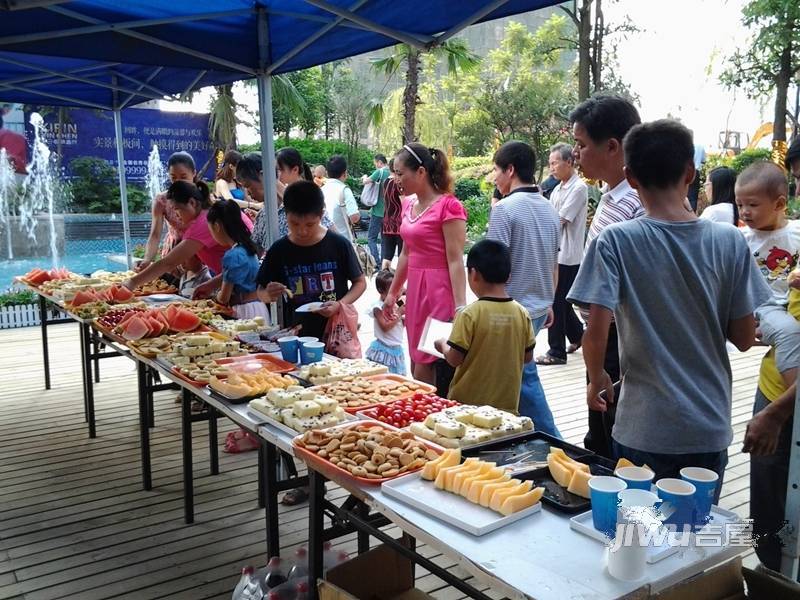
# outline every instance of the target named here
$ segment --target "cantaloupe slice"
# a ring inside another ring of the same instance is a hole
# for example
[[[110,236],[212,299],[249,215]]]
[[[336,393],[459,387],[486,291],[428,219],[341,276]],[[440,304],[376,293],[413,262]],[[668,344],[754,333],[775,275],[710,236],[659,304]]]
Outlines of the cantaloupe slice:
[[[614,471],[615,471],[620,468],[625,467],[629,467],[636,466],[634,463],[623,457],[619,459],[614,469]]]
[[[423,469],[421,475],[423,479],[430,480],[435,480],[436,476],[441,468],[458,465],[460,463],[461,455],[460,449],[447,449],[436,459],[427,463]]]
[[[487,483],[482,487],[479,498],[479,503],[481,506],[488,507],[492,496],[497,490],[518,486],[517,479],[512,479],[506,474],[508,478],[498,482]]]
[[[519,485],[509,488],[505,488],[495,491],[490,500],[489,506],[493,511],[498,511],[504,502],[509,497],[521,494],[526,493],[532,489],[532,481],[519,482],[517,479]]]
[[[457,493],[464,478],[468,475],[478,474],[483,471],[486,463],[480,461],[472,464],[465,464],[463,468],[449,473],[446,476],[445,490],[450,492]]]
[[[562,452],[563,453],[558,454],[554,454],[554,458],[560,462],[570,470],[575,469],[579,469],[589,473],[590,468],[588,464],[582,463],[571,458]]]
[[[449,490],[452,483],[452,476],[459,470],[467,468],[471,468],[478,462],[478,458],[468,458],[463,463],[447,467],[440,468],[434,482],[435,487],[439,489]]]
[[[463,478],[460,486],[456,491],[462,496],[466,497],[473,483],[479,480],[488,480],[495,479],[503,474],[504,469],[493,466],[491,468],[479,471],[477,474],[471,474]]]
[[[488,486],[495,484],[509,482],[511,478],[510,474],[504,472],[499,476],[493,479],[480,480],[476,480],[472,482],[466,496],[468,500],[476,504],[479,504],[484,489]],[[487,499],[487,505],[488,503],[488,497]]]
[[[477,464],[477,468],[468,470],[464,470],[454,474],[452,486],[447,490],[454,493],[459,494],[464,481],[468,478],[475,476],[483,475],[496,466],[495,463],[489,463],[481,461]]]
[[[499,511],[502,515],[507,516],[528,508],[533,506],[539,502],[544,492],[544,487],[538,487],[526,493],[507,497],[500,507]]]
[[[588,499],[590,497],[590,493],[588,483],[592,476],[591,474],[580,470],[575,470],[567,488],[567,491]]]
[[[567,466],[557,459],[555,455],[549,454],[547,458],[547,462],[551,476],[557,484],[563,487],[568,487],[572,476],[573,469],[569,469]]]

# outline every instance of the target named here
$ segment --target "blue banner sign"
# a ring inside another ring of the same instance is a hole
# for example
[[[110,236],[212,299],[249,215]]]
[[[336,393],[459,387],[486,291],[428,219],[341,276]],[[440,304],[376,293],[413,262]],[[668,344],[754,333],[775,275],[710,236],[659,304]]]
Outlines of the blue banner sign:
[[[161,159],[164,164],[171,153],[178,151],[186,151],[192,155],[199,170],[212,157],[214,148],[209,138],[209,115],[185,112],[168,112],[150,109],[132,109],[122,110],[123,147],[127,180],[133,182],[144,182],[147,171],[148,157],[154,144],[158,146]],[[54,153],[60,149],[67,176],[71,175],[69,163],[77,157],[89,156],[103,159],[117,167],[117,160],[113,113],[104,111],[83,109],[69,109],[63,123],[59,124],[57,110],[45,115],[46,142]],[[25,117],[27,137],[29,141],[34,138],[27,111]]]

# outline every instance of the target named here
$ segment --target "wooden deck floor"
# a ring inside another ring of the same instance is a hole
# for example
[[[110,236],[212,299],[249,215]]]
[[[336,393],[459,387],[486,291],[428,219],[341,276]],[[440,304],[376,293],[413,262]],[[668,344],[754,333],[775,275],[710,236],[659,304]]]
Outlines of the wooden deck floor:
[[[256,454],[220,455],[221,475],[208,476],[207,432],[203,423],[194,427],[196,523],[190,527],[183,524],[179,408],[171,391],[156,394],[156,425],[151,438],[154,491],[141,490],[135,365],[125,357],[102,361],[102,382],[96,385],[97,439],[89,440],[83,416],[77,325],[70,324],[51,327],[52,390],[44,391],[39,329],[0,331],[0,354],[4,366],[0,374],[0,599],[48,599],[116,600],[229,598],[243,564],[264,564],[264,511],[257,508]],[[740,453],[744,428],[751,410],[761,350],[733,356],[734,386],[734,437],[721,505],[746,516],[749,501],[747,456]],[[568,441],[580,443],[586,427],[582,361],[577,356],[566,366],[541,368],[542,379],[559,427]],[[280,526],[284,556],[307,539],[307,510],[303,507],[282,508]],[[459,598],[461,594],[418,568],[418,587],[442,599]],[[421,550],[445,567],[452,563],[431,548]],[[220,420],[220,441],[233,425]],[[353,539],[340,541],[344,550],[355,551]]]

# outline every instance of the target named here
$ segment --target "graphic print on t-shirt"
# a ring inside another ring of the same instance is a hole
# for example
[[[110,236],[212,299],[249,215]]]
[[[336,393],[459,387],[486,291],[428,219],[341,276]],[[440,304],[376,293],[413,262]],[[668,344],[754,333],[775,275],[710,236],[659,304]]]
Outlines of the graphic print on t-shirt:
[[[796,252],[793,253],[773,245],[765,256],[760,251],[754,254],[758,268],[768,281],[772,281],[782,279],[786,279],[791,271],[797,266],[800,253]]]
[[[295,306],[315,301],[336,301],[334,272],[337,268],[337,261],[324,261],[309,264],[286,266],[284,270],[289,283],[288,287],[293,291]]]

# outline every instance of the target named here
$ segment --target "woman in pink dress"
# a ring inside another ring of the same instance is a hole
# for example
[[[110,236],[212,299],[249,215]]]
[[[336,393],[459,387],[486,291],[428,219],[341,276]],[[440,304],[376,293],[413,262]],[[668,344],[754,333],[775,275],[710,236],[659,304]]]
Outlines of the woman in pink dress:
[[[395,177],[402,193],[409,197],[404,199],[400,229],[403,245],[394,279],[384,304],[384,310],[392,314],[404,285],[407,291],[406,324],[413,375],[416,379],[435,384],[434,356],[417,350],[427,318],[432,317],[442,321],[452,321],[457,308],[465,306],[466,285],[463,255],[466,238],[466,209],[452,193],[453,185],[446,156],[440,151],[415,142],[404,146],[394,158]]]

